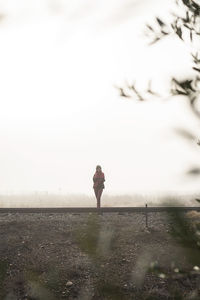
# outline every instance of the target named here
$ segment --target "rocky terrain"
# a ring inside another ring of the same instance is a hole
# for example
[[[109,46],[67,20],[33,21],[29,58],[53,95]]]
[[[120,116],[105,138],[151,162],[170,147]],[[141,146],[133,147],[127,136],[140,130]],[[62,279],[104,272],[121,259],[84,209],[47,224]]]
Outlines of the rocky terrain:
[[[140,299],[200,299],[199,247],[197,238],[199,217],[198,213],[184,214],[184,219],[171,216],[167,213],[149,213],[149,228],[145,227],[145,216],[141,213],[120,214],[116,213],[106,213],[102,215],[92,214],[18,214],[8,214],[0,213],[0,300],[50,300],[69,299],[90,300],[111,299],[115,300]],[[183,226],[183,231],[175,232],[179,225],[188,218],[192,219],[193,224],[188,233],[188,229]],[[182,241],[188,235],[190,240]]]

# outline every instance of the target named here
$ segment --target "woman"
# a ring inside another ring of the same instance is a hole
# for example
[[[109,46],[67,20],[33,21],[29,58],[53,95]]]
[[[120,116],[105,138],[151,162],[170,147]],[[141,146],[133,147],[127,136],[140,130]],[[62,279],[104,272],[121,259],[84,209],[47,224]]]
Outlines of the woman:
[[[96,171],[93,177],[93,182],[94,182],[93,186],[95,194],[97,201],[97,207],[99,210],[100,206],[100,201],[101,197],[104,187],[104,182],[105,180],[104,173],[103,173],[100,165],[97,165],[96,167]]]

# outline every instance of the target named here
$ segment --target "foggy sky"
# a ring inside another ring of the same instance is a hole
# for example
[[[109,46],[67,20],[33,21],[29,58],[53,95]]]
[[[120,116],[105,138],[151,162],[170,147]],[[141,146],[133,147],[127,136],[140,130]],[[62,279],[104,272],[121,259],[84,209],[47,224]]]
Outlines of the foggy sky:
[[[165,92],[171,74],[183,75],[190,68],[190,58],[185,45],[173,38],[168,38],[149,48],[142,35],[145,22],[152,22],[155,16],[171,9],[173,1],[158,1],[154,0],[136,1],[125,0],[111,1],[61,1],[33,0],[27,1],[1,0],[0,5],[2,16],[0,27],[0,79],[1,83],[0,138],[1,142],[0,161],[0,193],[41,191],[92,194],[92,177],[97,164],[101,164],[106,177],[106,194],[163,191],[184,191],[198,189],[198,179],[185,178],[184,173],[199,161],[199,147],[194,144],[190,145],[174,133],[173,128],[178,127],[190,128],[198,136],[199,121],[195,119],[189,111],[185,99],[154,100],[144,103],[121,99],[115,86],[123,86],[126,82],[130,83],[135,79],[142,89],[147,87],[148,80],[152,79],[154,89]]]

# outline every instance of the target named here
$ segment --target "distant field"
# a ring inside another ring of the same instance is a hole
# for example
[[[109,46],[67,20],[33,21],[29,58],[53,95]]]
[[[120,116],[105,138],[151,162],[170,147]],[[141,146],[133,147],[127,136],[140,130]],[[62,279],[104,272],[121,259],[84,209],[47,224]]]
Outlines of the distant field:
[[[95,197],[91,196],[83,195],[69,195],[47,194],[41,194],[37,194],[17,195],[0,195],[0,208],[9,207],[96,207],[96,201]],[[102,207],[108,207],[112,206],[116,207],[129,206],[145,206],[146,202],[150,206],[170,205],[191,206],[196,206],[200,203],[194,199],[199,198],[198,195],[168,195],[157,196],[137,195],[114,195],[112,196],[104,194],[102,198]]]

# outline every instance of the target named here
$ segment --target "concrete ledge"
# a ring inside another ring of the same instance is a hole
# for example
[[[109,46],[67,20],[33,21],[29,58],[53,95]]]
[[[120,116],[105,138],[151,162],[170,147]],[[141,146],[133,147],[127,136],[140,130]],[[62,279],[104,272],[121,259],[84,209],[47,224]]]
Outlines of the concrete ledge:
[[[186,211],[190,211],[194,210],[196,211],[200,211],[200,206],[194,207],[175,206],[175,207],[169,206],[171,207],[165,207],[161,206],[159,207],[103,207],[99,210],[98,211],[96,207],[57,207],[35,208],[0,208],[0,213],[90,213],[99,212],[99,211],[103,213],[126,212],[130,213],[139,212],[147,213],[148,212],[161,212]]]

